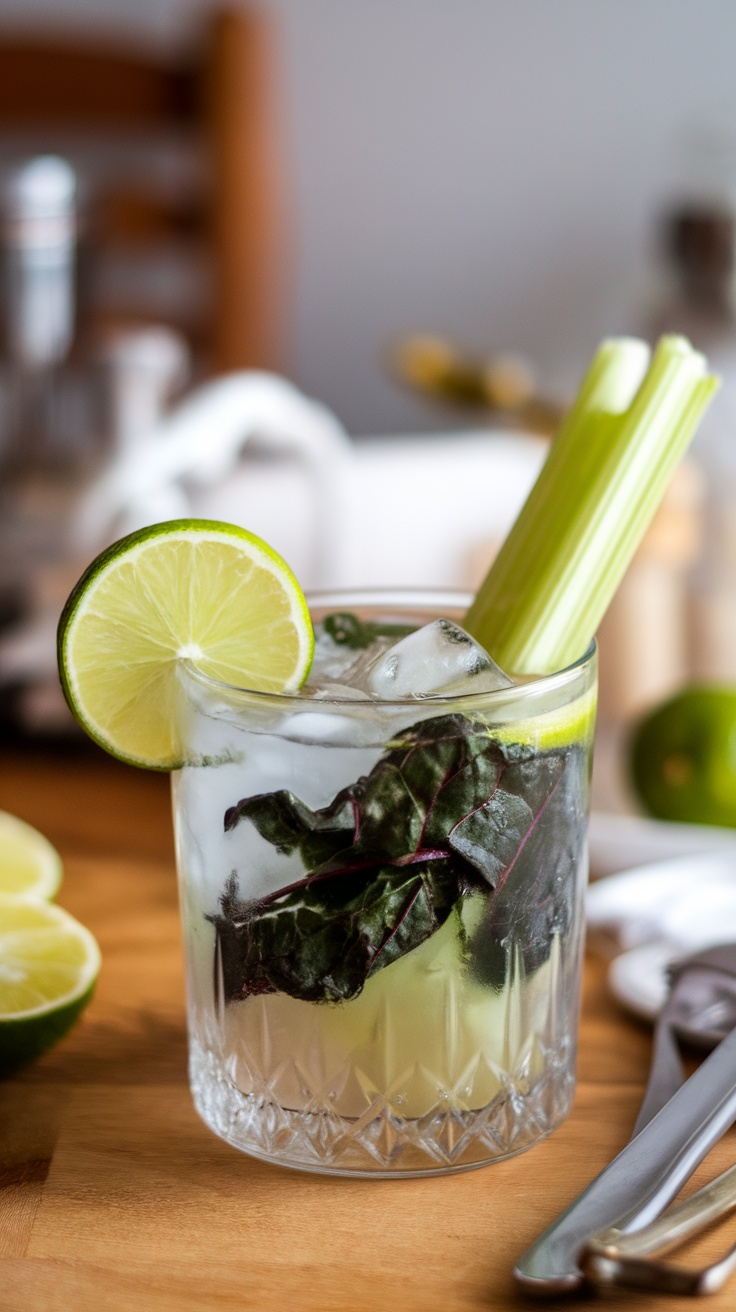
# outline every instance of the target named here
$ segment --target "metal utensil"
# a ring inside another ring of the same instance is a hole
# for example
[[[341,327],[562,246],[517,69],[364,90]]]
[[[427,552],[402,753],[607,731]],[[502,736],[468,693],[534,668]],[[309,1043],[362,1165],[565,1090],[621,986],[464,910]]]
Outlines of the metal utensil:
[[[580,1264],[581,1252],[590,1239],[614,1227],[620,1232],[637,1231],[656,1219],[721,1135],[736,1119],[736,1029],[709,1056],[619,1154],[520,1258],[514,1269],[515,1278],[527,1292],[543,1294],[567,1292],[580,1286],[586,1278]]]
[[[682,1267],[649,1255],[671,1251],[736,1208],[736,1165],[686,1200],[672,1208],[648,1226],[631,1234],[623,1234],[614,1228],[597,1236],[584,1247],[580,1257],[581,1270],[588,1281],[599,1286],[618,1286],[692,1296],[706,1295],[719,1290],[736,1268],[736,1244],[719,1260],[699,1268]]]
[[[736,1026],[736,944],[730,943],[712,947],[671,964],[669,972],[672,987],[666,1003],[657,1019],[649,1079],[632,1135],[636,1136],[685,1081],[685,1072],[680,1054],[680,1044],[708,1052],[719,1044]]]

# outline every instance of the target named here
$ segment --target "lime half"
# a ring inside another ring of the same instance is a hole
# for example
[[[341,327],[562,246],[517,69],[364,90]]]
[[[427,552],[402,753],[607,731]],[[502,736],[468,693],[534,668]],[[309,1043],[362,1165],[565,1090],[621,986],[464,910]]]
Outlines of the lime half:
[[[91,933],[61,908],[38,897],[14,897],[0,894],[0,1075],[5,1075],[46,1051],[73,1025],[92,996],[100,965],[99,947]]]
[[[0,811],[0,894],[19,895],[31,894],[43,898],[51,898],[57,893],[62,877],[62,864],[59,855],[46,838],[33,827],[12,815]]]
[[[178,733],[178,661],[189,658],[204,674],[228,684],[257,691],[277,693],[295,691],[303,684],[311,666],[314,640],[307,604],[297,582],[285,562],[258,537],[237,526],[206,520],[180,520],[147,527],[119,541],[97,557],[76,586],[63,611],[58,630],[58,658],[61,681],[70,708],[90,736],[112,754],[135,765],[167,770],[182,764]]]

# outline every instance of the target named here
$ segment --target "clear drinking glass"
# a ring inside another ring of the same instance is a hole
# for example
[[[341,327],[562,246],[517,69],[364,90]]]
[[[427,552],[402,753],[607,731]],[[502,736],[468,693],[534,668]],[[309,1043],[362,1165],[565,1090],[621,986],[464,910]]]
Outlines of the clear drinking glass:
[[[281,1165],[334,1174],[385,1177],[444,1174],[516,1155],[549,1134],[568,1113],[574,1090],[583,923],[582,899],[587,870],[585,841],[596,683],[595,647],[569,669],[499,691],[388,702],[323,695],[272,696],[220,685],[188,666],[183,669],[185,766],[173,777],[174,814],[187,972],[191,1088],[198,1111],[213,1131],[246,1153]],[[328,833],[315,826],[308,842],[327,842],[326,857],[356,836],[344,829],[372,820],[350,801],[369,782],[396,772],[405,776],[376,832],[400,830],[418,806],[423,835],[431,803],[415,796],[435,771],[430,851],[419,835],[415,855],[346,861],[339,874],[306,879],[302,853],[268,819],[274,796],[296,798],[294,816],[321,811]],[[375,593],[317,595],[310,600],[315,621],[335,611],[418,626],[439,615],[460,621],[469,599],[452,593]],[[367,942],[364,917],[378,867],[383,889],[401,884],[400,902],[363,983],[343,979]],[[467,803],[448,805],[444,831],[438,798],[451,798],[445,787],[462,788],[480,772],[493,779],[486,802],[456,825]],[[330,898],[345,899],[346,878],[371,888],[334,918]],[[321,966],[320,989],[313,985],[313,956],[328,949],[337,951],[334,977]],[[426,934],[422,929],[417,898],[432,911]],[[316,895],[331,906],[321,919],[311,900]],[[340,810],[343,837],[329,830]],[[274,990],[273,974],[287,984]]]

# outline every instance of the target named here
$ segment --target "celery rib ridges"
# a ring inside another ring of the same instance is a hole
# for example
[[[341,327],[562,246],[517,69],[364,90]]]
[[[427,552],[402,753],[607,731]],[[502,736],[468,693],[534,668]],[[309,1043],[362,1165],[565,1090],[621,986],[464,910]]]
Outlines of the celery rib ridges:
[[[707,373],[707,362],[684,337],[662,337],[648,367],[649,349],[635,338],[610,339],[602,343],[538,479],[463,623],[503,668],[518,674],[547,674],[571,664],[585,652],[649,524],[720,380]]]

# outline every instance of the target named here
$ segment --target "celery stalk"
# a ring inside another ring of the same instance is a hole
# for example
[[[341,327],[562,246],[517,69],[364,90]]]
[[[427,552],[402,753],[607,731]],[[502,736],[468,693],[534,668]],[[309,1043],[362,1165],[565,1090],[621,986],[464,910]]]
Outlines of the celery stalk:
[[[612,339],[602,342],[537,481],[464,621],[465,628],[484,645],[501,667],[518,674],[554,672],[577,660],[586,650],[664,494],[675,467],[685,451],[720,380],[707,373],[707,361],[681,336],[662,337],[647,370],[648,347],[635,339]]]

